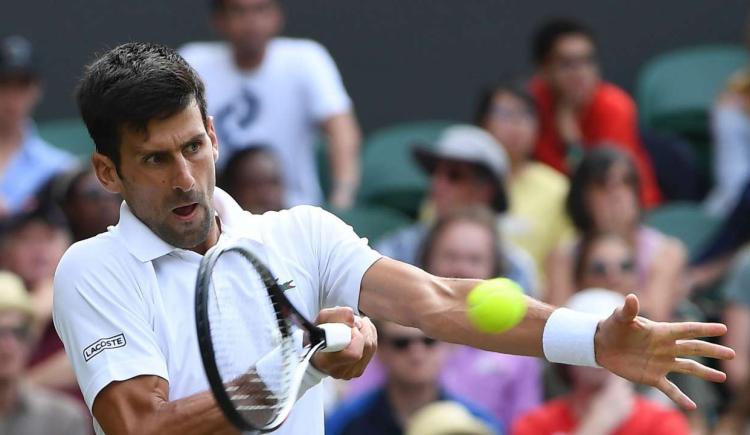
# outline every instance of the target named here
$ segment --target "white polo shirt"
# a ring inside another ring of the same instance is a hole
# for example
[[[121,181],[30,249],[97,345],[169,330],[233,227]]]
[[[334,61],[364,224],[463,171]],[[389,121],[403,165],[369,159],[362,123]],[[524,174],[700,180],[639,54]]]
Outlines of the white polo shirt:
[[[197,271],[202,256],[194,252],[173,247],[162,240],[133,214],[124,202],[119,223],[107,232],[75,244],[66,252],[55,274],[53,320],[75,371],[81,390],[90,409],[98,393],[111,382],[125,380],[141,375],[156,375],[168,381],[170,400],[176,400],[209,389],[198,348],[194,314],[194,294]],[[243,211],[229,195],[217,188],[214,194],[214,203],[221,223],[222,237],[247,237],[259,243],[261,255],[280,282],[292,281],[296,287],[285,292],[297,309],[312,320],[323,307],[349,306],[357,310],[361,281],[364,273],[381,256],[339,219],[317,207],[303,206],[284,211],[255,215]],[[287,422],[275,434],[323,434],[323,407],[320,387],[314,387],[297,402]],[[104,433],[96,422],[96,433]]]

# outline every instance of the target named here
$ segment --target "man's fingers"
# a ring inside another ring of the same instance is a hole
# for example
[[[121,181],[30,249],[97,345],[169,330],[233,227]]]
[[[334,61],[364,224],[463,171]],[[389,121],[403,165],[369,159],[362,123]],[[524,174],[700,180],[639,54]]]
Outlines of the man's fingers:
[[[679,358],[675,360],[675,365],[672,371],[675,372],[686,374],[698,377],[705,380],[713,382],[724,382],[726,379],[726,375],[722,372],[708,367],[694,360]]]
[[[697,356],[718,359],[729,360],[734,358],[735,352],[730,348],[720,345],[700,340],[679,340],[676,342],[675,353],[675,357],[692,356]]]
[[[355,317],[353,310],[349,307],[336,307],[332,308],[327,308],[320,311],[315,321],[316,324],[329,323],[343,323],[351,327],[355,326]]]
[[[633,321],[639,312],[639,303],[637,297],[633,294],[628,294],[625,300],[623,307],[619,308],[615,311],[615,317],[620,321],[624,323],[629,323]]]
[[[676,323],[668,325],[670,326],[670,337],[676,340],[697,338],[704,337],[716,337],[724,335],[727,331],[726,325],[719,323],[682,322],[684,323]]]
[[[655,386],[673,401],[686,410],[693,410],[697,408],[696,404],[675,385],[664,376]]]

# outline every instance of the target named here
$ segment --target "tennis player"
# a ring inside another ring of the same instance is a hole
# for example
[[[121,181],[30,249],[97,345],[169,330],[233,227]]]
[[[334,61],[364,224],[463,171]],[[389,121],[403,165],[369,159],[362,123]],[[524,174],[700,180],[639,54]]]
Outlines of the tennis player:
[[[123,195],[120,222],[106,233],[73,245],[64,256],[55,276],[54,321],[95,422],[96,432],[112,434],[195,434],[234,433],[210,394],[198,350],[193,307],[195,282],[201,255],[223,237],[246,237],[259,242],[258,254],[284,284],[285,292],[303,314],[320,322],[346,322],[352,329],[352,343],[342,352],[315,355],[311,374],[317,380],[326,375],[347,379],[361,374],[376,349],[376,336],[370,321],[355,312],[419,328],[431,337],[499,352],[544,357],[554,362],[604,367],[629,380],[655,386],[688,410],[696,405],[664,377],[670,372],[681,372],[721,383],[726,375],[685,357],[733,358],[733,350],[695,339],[725,334],[725,325],[694,323],[657,323],[638,317],[637,297],[629,295],[624,305],[605,320],[551,307],[529,298],[528,315],[515,329],[497,336],[479,333],[468,324],[464,297],[479,281],[440,278],[377,254],[344,223],[319,208],[303,207],[256,216],[242,210],[230,196],[215,187],[215,162],[220,152],[212,120],[207,114],[203,83],[174,50],[153,44],[129,43],[112,49],[87,67],[77,94],[81,114],[97,147],[92,159],[97,176],[107,190]],[[323,434],[323,414],[320,388],[312,386],[297,402],[287,422],[276,432],[286,434]],[[220,277],[232,285],[243,286],[240,272],[227,271]],[[247,306],[247,316],[253,316],[253,306]]]

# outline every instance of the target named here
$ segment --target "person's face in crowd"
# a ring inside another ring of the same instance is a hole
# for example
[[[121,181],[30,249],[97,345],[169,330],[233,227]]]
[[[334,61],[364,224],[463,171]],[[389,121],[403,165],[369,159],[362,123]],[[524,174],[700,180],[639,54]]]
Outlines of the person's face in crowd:
[[[5,77],[0,77],[0,129],[4,130],[16,128],[23,125],[30,116],[40,96],[40,89],[37,81],[33,78],[21,76],[9,76]]]
[[[595,228],[599,231],[606,232],[612,232],[622,235],[627,235],[636,229],[640,215],[640,205],[633,178],[627,164],[623,162],[616,162],[609,170],[604,183],[599,184],[593,183],[586,188],[585,197],[585,203],[592,217]]]
[[[575,106],[580,106],[588,102],[592,96],[599,81],[600,77],[594,42],[584,35],[578,34],[569,34],[561,37],[556,41],[543,67],[543,73],[557,97],[563,99],[565,103]]]
[[[478,223],[467,220],[456,220],[444,227],[436,237],[428,257],[427,270],[436,275],[455,278],[482,279],[488,279],[492,277],[496,269],[496,242],[492,231]]]
[[[70,239],[66,231],[48,224],[39,220],[33,220],[5,237],[0,253],[2,267],[17,274],[26,284],[30,288],[34,288],[47,280],[51,279],[62,256],[70,244]]]
[[[472,163],[447,160],[442,160],[437,163],[431,176],[431,198],[434,202],[438,216],[443,215],[452,210],[468,206],[479,205],[490,206],[496,189],[491,180],[481,180],[476,176],[477,168]]]
[[[6,381],[17,380],[23,373],[29,353],[29,343],[31,339],[31,324],[27,316],[19,312],[11,311],[2,311],[0,314],[0,382]]]
[[[522,162],[528,159],[534,148],[537,135],[537,121],[533,109],[527,106],[525,101],[507,92],[503,92],[495,95],[491,106],[486,118],[484,127],[503,145],[511,161],[515,163]]]
[[[583,266],[581,280],[579,284],[580,289],[593,288],[604,288],[626,294],[634,291],[637,279],[635,258],[631,249],[622,238],[614,236],[603,236],[594,241]]]
[[[389,381],[401,385],[423,386],[436,383],[443,363],[444,355],[444,345],[427,337],[418,329],[403,326],[388,322],[384,322],[378,332],[379,336],[378,356],[387,372]]]
[[[280,33],[283,25],[283,14],[276,0],[224,0],[223,9],[217,12],[215,16],[215,24],[220,33],[225,37],[240,55],[255,56],[262,54],[267,43],[274,37]]]
[[[605,369],[600,368],[576,366],[565,366],[564,369],[568,372],[573,390],[576,391],[582,391],[595,392],[601,389],[609,379],[610,377],[615,376]]]
[[[277,211],[283,209],[283,197],[284,193],[281,169],[277,160],[270,153],[263,152],[253,154],[242,160],[235,175],[231,189],[234,197],[242,208],[256,214],[261,214],[267,211]]]
[[[205,126],[198,105],[195,100],[182,111],[168,118],[149,121],[145,132],[122,128],[119,151],[121,161],[119,175],[111,160],[100,154],[94,154],[93,161],[97,176],[108,191],[122,195],[132,212],[161,239],[178,248],[191,249],[205,242],[213,225],[214,211],[212,202],[215,183],[215,161],[218,157],[218,144],[211,118]]]
[[[118,219],[119,213],[120,198],[116,195],[106,191],[98,180],[93,172],[88,172],[76,181],[71,188],[71,195],[65,205],[65,211],[76,238],[80,240],[91,237],[106,231],[108,226],[116,224]]]

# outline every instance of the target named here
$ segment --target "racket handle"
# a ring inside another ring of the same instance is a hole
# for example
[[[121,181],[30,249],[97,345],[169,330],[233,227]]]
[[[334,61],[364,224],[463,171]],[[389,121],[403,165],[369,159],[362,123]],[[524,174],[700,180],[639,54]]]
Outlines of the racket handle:
[[[327,323],[315,325],[320,328],[325,332],[326,340],[326,346],[319,351],[323,352],[336,352],[345,349],[351,341],[351,329],[348,325],[341,323]]]

